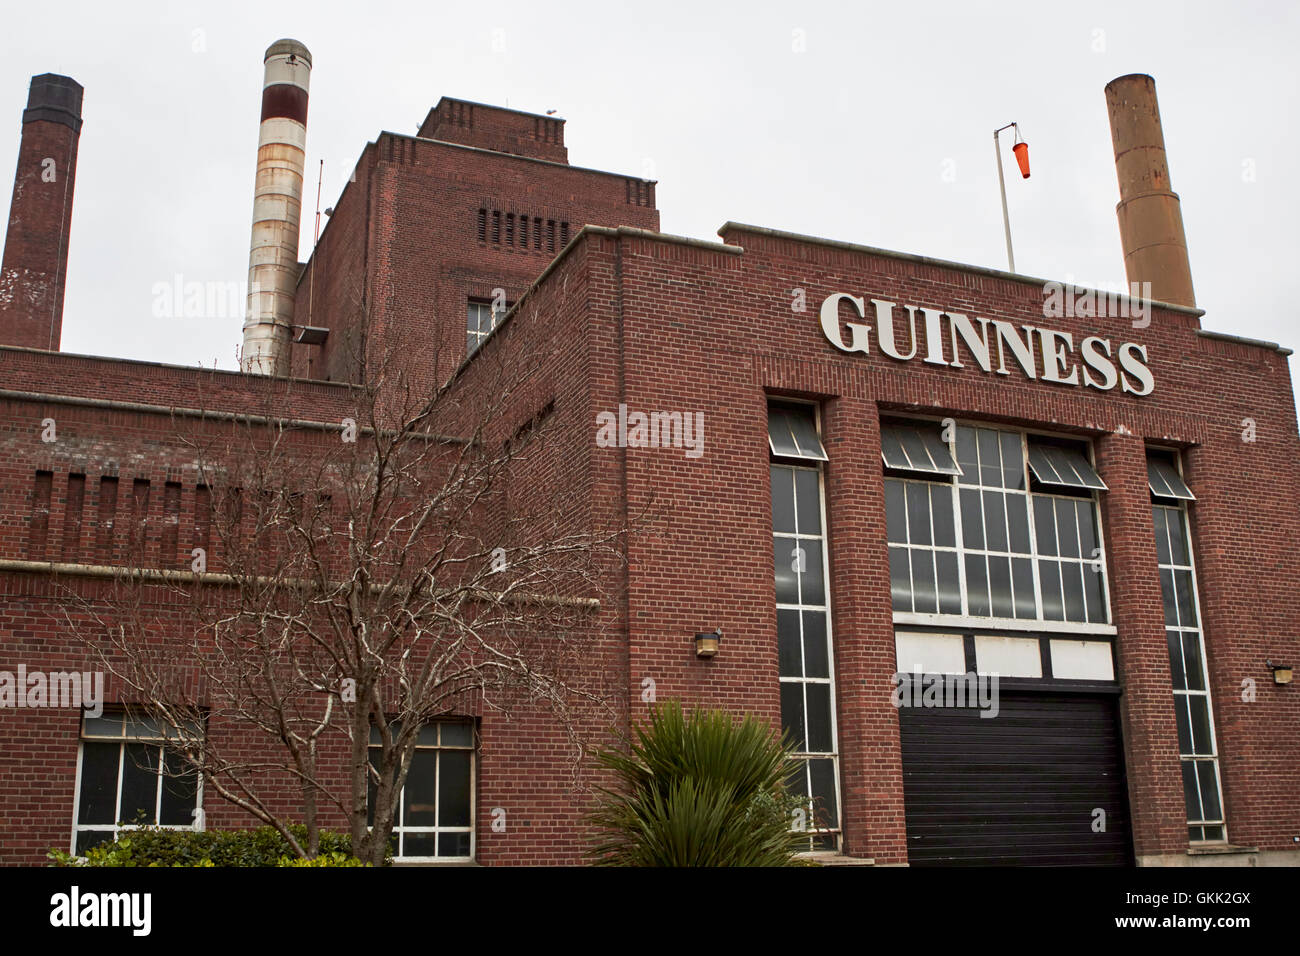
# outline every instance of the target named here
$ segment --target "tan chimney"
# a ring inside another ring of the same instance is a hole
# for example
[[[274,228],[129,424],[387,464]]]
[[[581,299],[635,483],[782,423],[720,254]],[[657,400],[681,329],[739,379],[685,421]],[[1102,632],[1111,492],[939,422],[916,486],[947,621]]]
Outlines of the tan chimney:
[[[1105,88],[1121,198],[1117,210],[1128,283],[1150,283],[1150,297],[1156,300],[1194,308],[1195,301],[1179,199],[1171,187],[1153,77],[1143,74],[1131,74],[1114,79]]]
[[[242,369],[247,372],[272,375],[287,375],[298,264],[298,241],[305,158],[305,139],[311,60],[310,51],[297,40],[281,39],[266,50],[250,259],[248,309],[243,331]]]

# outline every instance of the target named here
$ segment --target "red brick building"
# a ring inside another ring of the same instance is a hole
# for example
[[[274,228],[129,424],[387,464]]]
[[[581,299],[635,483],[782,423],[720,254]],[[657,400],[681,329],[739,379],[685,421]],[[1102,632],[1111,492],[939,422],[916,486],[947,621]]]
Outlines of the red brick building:
[[[623,606],[601,607],[602,665],[625,690],[620,712],[636,719],[656,696],[755,713],[792,732],[807,768],[794,785],[814,803],[809,851],[874,863],[1278,864],[1297,861],[1300,706],[1272,665],[1293,665],[1300,647],[1285,601],[1300,568],[1300,447],[1285,348],[1207,330],[1193,305],[1094,297],[1030,277],[730,222],[715,243],[660,234],[653,182],[568,166],[562,120],[443,98],[414,137],[385,133],[366,147],[314,253],[296,277],[290,378],[228,373],[59,353],[59,310],[23,309],[10,297],[0,318],[0,671],[84,669],[84,656],[52,620],[55,572],[92,595],[114,563],[120,524],[147,516],[164,566],[184,567],[206,506],[180,448],[157,438],[178,408],[239,413],[272,395],[288,417],[327,425],[349,414],[350,386],[374,372],[368,358],[397,343],[411,369],[473,390],[478,366],[504,350],[547,352],[535,399],[575,438],[551,449],[552,464],[594,513],[623,514],[655,500],[661,519],[627,544]],[[580,862],[582,808],[554,731],[540,715],[508,722],[476,713],[472,725],[446,724],[423,764],[453,780],[456,824],[408,832],[401,857],[491,864]],[[90,719],[74,708],[0,708],[0,861],[38,864],[48,848],[108,834],[133,796],[124,752],[141,728]],[[40,229],[10,227],[5,265],[56,273],[69,227],[49,228],[48,198],[15,189],[17,216],[39,201]],[[18,173],[50,125],[34,80]],[[200,797],[159,787],[156,819],[181,826]],[[243,825],[244,814],[204,797],[207,826]],[[1126,233],[1131,279],[1160,283]],[[721,631],[716,657],[697,657],[696,634]],[[57,441],[41,441],[47,418],[56,422]]]

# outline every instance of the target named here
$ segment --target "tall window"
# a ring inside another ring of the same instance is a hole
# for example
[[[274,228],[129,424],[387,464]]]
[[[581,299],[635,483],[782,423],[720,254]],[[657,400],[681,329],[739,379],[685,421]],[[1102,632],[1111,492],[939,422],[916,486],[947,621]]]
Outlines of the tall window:
[[[470,723],[441,722],[421,726],[404,786],[400,795],[392,835],[394,858],[451,861],[473,859],[474,729]],[[372,727],[370,752],[372,765],[378,767],[380,733]],[[373,825],[377,786],[372,779],[369,788],[369,825]]]
[[[1148,457],[1149,484],[1152,494],[1154,523],[1175,706],[1190,841],[1222,841],[1226,838],[1213,716],[1206,674],[1204,638],[1200,623],[1187,503],[1195,498],[1183,480],[1173,457],[1153,450]]]
[[[782,728],[796,743],[801,767],[787,782],[788,790],[806,800],[807,850],[838,850],[839,825],[834,683],[820,461],[827,459],[818,435],[815,410],[812,406],[772,404],[769,408],[770,467]]]
[[[134,719],[122,713],[84,718],[79,757],[77,797],[72,838],[73,852],[80,855],[93,846],[114,840],[119,832],[143,825],[183,828],[195,825],[195,810],[201,803],[201,781],[180,756],[165,746],[165,740],[176,738],[177,731],[151,720]]]
[[[488,336],[507,309],[494,309],[491,301],[469,300],[467,310],[467,355],[472,354]]]
[[[953,425],[950,431],[928,422],[882,424],[882,444],[893,608],[894,612],[1104,625],[1108,622],[1105,575],[1095,496],[1104,486],[1089,462],[1084,445],[989,428]]]

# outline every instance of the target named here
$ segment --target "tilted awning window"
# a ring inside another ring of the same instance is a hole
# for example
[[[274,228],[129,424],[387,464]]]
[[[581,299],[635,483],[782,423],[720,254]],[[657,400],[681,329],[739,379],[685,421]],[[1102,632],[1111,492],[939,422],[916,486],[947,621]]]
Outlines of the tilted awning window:
[[[1148,478],[1150,490],[1155,496],[1182,500],[1195,501],[1195,497],[1172,463],[1159,459],[1147,458]]]
[[[1043,484],[1094,490],[1108,490],[1106,486],[1086,457],[1078,450],[1054,446],[1031,443],[1028,449],[1028,464],[1035,477]]]
[[[888,468],[935,474],[953,475],[962,474],[947,445],[937,429],[897,425],[883,425],[881,429],[881,445],[883,461]]]
[[[768,411],[769,443],[772,454],[782,457],[801,458],[824,461],[828,458],[818,435],[814,410],[811,406],[786,406],[770,405]]]

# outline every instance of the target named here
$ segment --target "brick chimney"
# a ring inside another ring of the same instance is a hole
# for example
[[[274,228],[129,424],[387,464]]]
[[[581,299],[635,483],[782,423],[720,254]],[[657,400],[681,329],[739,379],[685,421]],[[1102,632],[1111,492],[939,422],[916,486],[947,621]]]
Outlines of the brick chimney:
[[[57,351],[60,345],[67,257],[84,88],[68,76],[45,74],[32,77],[27,107],[22,116],[22,133],[0,274],[0,345],[20,346]]]

